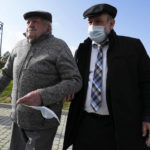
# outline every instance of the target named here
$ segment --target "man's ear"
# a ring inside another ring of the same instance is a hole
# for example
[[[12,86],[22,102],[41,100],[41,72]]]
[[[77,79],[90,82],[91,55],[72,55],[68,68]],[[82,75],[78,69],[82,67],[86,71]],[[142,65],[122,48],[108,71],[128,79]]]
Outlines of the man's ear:
[[[110,26],[111,30],[113,29],[115,24],[115,20],[113,18],[110,22]]]
[[[52,26],[50,24],[47,29],[48,32],[52,30]]]

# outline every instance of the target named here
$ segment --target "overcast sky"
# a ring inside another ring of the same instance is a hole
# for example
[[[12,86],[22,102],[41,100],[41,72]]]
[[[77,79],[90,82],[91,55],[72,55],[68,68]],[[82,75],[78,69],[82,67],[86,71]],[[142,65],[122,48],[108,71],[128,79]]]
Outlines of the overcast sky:
[[[129,36],[141,39],[149,55],[150,55],[150,0],[1,0],[0,19],[4,24],[3,33],[2,54],[7,51],[11,51],[15,45],[16,42],[24,38],[22,34],[25,30],[26,26],[26,23],[22,17],[25,12],[33,10],[43,10],[51,12],[53,16],[53,33],[55,36],[60,38],[67,42],[68,45],[71,49],[73,53],[78,46],[81,41],[82,43],[84,39],[87,38],[87,19],[83,19],[82,15],[85,10],[91,6],[100,3],[106,3],[110,4],[114,6],[118,9],[118,13],[116,19],[115,29],[116,33],[122,35]]]

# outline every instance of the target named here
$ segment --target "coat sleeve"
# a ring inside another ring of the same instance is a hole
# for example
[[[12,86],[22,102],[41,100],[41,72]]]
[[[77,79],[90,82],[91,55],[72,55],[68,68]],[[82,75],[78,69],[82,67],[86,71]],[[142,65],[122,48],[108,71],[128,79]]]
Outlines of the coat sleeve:
[[[64,47],[63,46],[64,51],[61,52],[57,58],[56,65],[56,67],[58,71],[60,78],[60,82],[52,86],[46,87],[47,88],[38,89],[42,98],[43,103],[45,106],[48,105],[61,101],[65,97],[69,95],[73,94],[77,92],[81,89],[82,85],[82,80],[76,64],[74,59],[72,55],[70,50],[66,44],[64,49]]]
[[[141,98],[143,101],[144,107],[143,111],[144,109],[144,116],[146,119],[148,115],[150,119],[150,59],[142,43],[140,41],[138,47],[140,51],[139,55],[140,53],[139,69],[139,74],[140,82],[139,82],[141,94]]]
[[[13,78],[13,70],[12,72],[13,68],[13,63],[14,57],[13,50],[7,61],[5,65],[2,69],[2,72],[0,74],[0,93],[1,93]]]

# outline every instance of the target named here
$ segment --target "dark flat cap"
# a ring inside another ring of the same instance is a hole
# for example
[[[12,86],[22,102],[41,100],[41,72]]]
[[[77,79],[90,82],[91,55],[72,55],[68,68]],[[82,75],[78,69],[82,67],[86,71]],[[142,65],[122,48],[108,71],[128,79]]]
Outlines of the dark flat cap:
[[[51,13],[43,11],[32,11],[25,13],[23,16],[26,21],[28,18],[35,17],[40,17],[51,22],[52,22],[52,17]]]
[[[106,13],[110,15],[111,15],[114,19],[117,13],[117,9],[114,7],[108,4],[98,4],[96,5],[95,5],[89,8],[83,13],[83,17],[86,18],[97,16],[103,13]]]

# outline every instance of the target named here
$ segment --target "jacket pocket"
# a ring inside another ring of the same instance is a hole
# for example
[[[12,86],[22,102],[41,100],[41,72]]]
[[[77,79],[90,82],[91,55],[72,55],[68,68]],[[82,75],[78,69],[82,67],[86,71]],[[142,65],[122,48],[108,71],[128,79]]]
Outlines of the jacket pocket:
[[[36,110],[27,106],[22,104],[18,104],[16,108],[16,117],[17,123],[20,128],[31,130],[45,129],[48,128],[57,127],[59,125],[58,121],[54,118],[50,119],[46,119],[42,116],[40,111],[38,110]]]

